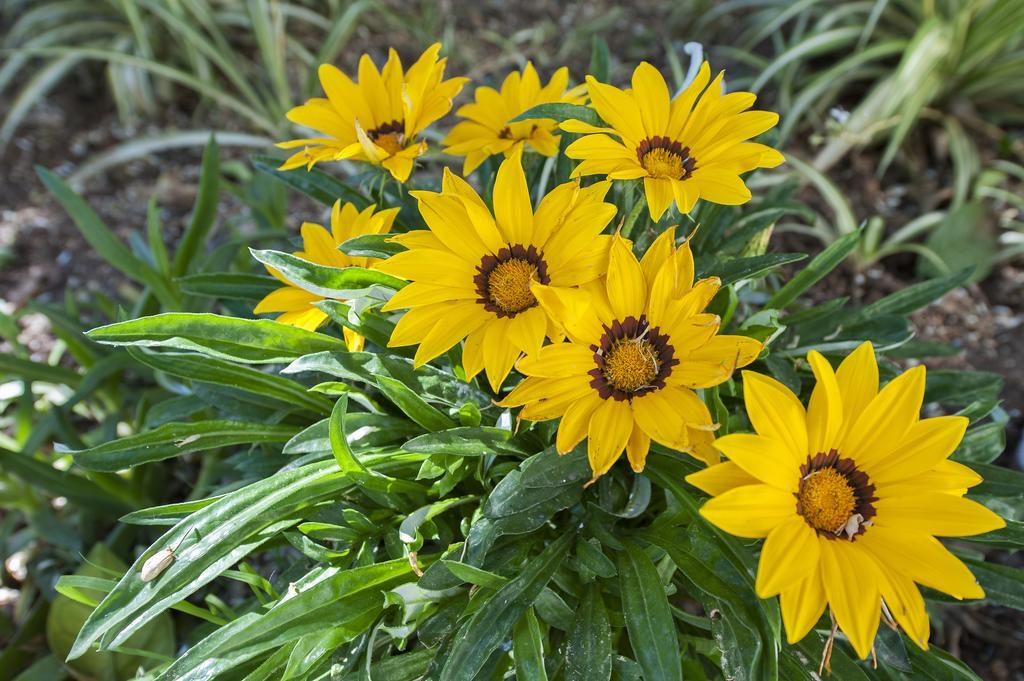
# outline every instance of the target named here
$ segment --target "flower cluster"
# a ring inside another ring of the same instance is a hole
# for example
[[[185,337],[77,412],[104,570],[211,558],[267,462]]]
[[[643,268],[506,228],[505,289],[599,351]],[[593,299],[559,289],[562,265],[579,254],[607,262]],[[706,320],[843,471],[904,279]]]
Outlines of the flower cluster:
[[[816,383],[806,408],[792,391],[768,376],[746,370],[741,381],[747,416],[756,434],[734,433],[715,438],[718,430],[701,392],[724,383],[763,353],[761,341],[721,332],[722,319],[708,309],[723,283],[716,277],[698,278],[690,240],[667,226],[638,259],[629,238],[610,230],[619,208],[607,200],[615,182],[641,185],[651,220],[656,224],[674,203],[679,213],[691,212],[698,200],[735,206],[751,199],[743,174],[783,163],[781,153],[753,139],[777,124],[775,113],[753,110],[754,94],[724,91],[723,74],[713,77],[707,63],[674,98],[656,68],[642,62],[625,91],[587,76],[585,85],[570,87],[568,69],[559,69],[544,86],[532,64],[507,76],[499,90],[480,86],[443,143],[446,153],[463,156],[466,176],[500,153],[489,202],[464,178],[444,168],[439,191],[412,190],[426,229],[396,232],[390,241],[405,249],[385,260],[350,259],[336,249],[346,238],[390,232],[398,210],[335,205],[331,230],[304,223],[302,258],[333,267],[366,266],[410,282],[380,308],[386,313],[402,309],[388,346],[415,346],[416,367],[460,346],[465,381],[484,373],[500,407],[517,408],[520,421],[560,420],[554,445],[563,455],[585,441],[594,480],[609,471],[624,452],[633,471],[643,471],[652,441],[692,456],[707,465],[687,481],[712,496],[700,511],[708,521],[737,536],[764,539],[755,588],[762,598],[778,596],[789,641],[798,642],[818,621],[826,606],[861,658],[870,654],[881,616],[926,648],[929,622],[917,583],[963,599],[983,596],[970,571],[934,538],[982,533],[1004,526],[1001,518],[963,495],[981,479],[971,470],[948,459],[964,435],[965,417],[920,418],[926,369],[915,367],[881,388],[873,347],[865,343],[835,368],[816,351],[806,357]],[[323,135],[280,144],[303,148],[283,164],[283,170],[346,158],[381,166],[400,182],[408,181],[416,159],[426,151],[422,130],[448,112],[467,79],[444,78],[445,62],[434,44],[405,73],[394,50],[380,72],[364,54],[356,82],[332,66],[321,66],[320,79],[326,95],[289,111],[289,119]],[[328,317],[312,304],[321,298],[285,280],[286,286],[265,297],[255,312],[282,312],[281,322],[316,330]],[[533,201],[523,154],[556,155],[580,161],[569,179]],[[581,105],[589,101],[588,119],[519,118],[537,105]],[[362,349],[363,339],[345,328],[349,349]],[[522,376],[508,393],[502,391],[513,370]]]

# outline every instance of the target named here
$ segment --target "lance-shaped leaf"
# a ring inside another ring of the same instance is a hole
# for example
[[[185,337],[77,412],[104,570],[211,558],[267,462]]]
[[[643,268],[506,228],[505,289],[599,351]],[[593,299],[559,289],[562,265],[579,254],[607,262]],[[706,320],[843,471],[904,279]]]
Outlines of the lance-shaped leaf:
[[[256,260],[277,270],[286,280],[309,292],[327,298],[348,300],[368,295],[383,299],[389,298],[391,292],[402,288],[407,282],[379,271],[354,266],[340,268],[317,264],[282,251],[250,249],[251,253]]]

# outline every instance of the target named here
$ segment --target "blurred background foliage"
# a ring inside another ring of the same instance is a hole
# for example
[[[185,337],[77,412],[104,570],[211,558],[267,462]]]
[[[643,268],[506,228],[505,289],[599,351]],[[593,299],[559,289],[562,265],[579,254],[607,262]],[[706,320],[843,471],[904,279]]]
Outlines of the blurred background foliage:
[[[0,8],[0,145],[6,181],[0,191],[0,298],[0,379],[0,556],[4,561],[0,591],[0,679],[31,667],[32,678],[62,678],[65,669],[39,650],[68,647],[78,627],[46,627],[48,611],[85,619],[71,607],[99,599],[98,582],[71,582],[77,602],[54,590],[60,574],[108,582],[162,530],[117,523],[121,514],[174,499],[193,501],[233,489],[265,475],[216,450],[197,458],[137,467],[129,479],[105,471],[68,476],[73,451],[202,414],[252,409],[252,399],[215,380],[193,381],[88,340],[83,331],[111,321],[164,311],[224,311],[244,316],[273,283],[254,268],[245,247],[287,244],[302,219],[319,219],[338,185],[305,185],[292,192],[265,160],[250,165],[247,157],[292,132],[283,112],[316,90],[315,65],[327,61],[353,71],[360,52],[368,51],[380,62],[392,44],[407,58],[437,39],[444,43],[451,73],[488,83],[531,59],[545,74],[566,63],[578,81],[591,68],[595,35],[609,44],[609,78],[620,83],[639,59],[654,62],[679,86],[700,57],[727,71],[729,89],[749,88],[782,117],[776,144],[788,154],[785,167],[753,179],[754,192],[769,197],[740,214],[700,213],[731,257],[765,257],[767,282],[745,292],[775,302],[793,260],[763,250],[773,230],[772,251],[826,251],[821,266],[841,264],[820,299],[863,297],[833,321],[827,317],[844,306],[787,309],[793,357],[811,343],[881,336],[894,346],[893,361],[905,356],[949,357],[972,344],[969,335],[908,341],[907,307],[872,320],[871,302],[930,276],[943,284],[915,294],[924,303],[970,277],[986,286],[1015,286],[1024,253],[1024,120],[1024,4],[1016,0],[766,0],[525,3],[373,0],[8,0]],[[1024,371],[1019,363],[998,367],[1008,381],[1009,405],[998,406],[998,378],[978,372],[962,397],[980,422],[972,439],[976,461],[1013,461],[1003,434],[1008,421],[1014,448]],[[231,574],[235,589],[206,596],[201,611],[218,622],[238,594],[267,594],[246,566]],[[1021,623],[998,609],[946,623],[991,644],[981,633]],[[96,679],[139,664],[129,650],[86,661]],[[170,618],[138,633],[169,641]],[[59,170],[43,179],[52,194],[44,194],[31,166],[36,163]],[[1009,314],[1018,325],[1024,306],[1019,289]],[[773,334],[779,319],[754,320]],[[41,218],[26,206],[45,205]]]

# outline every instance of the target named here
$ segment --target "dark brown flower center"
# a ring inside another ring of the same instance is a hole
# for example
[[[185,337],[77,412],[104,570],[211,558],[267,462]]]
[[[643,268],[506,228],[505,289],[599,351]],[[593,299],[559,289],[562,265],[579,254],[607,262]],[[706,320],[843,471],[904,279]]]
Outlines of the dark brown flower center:
[[[545,285],[550,282],[546,269],[546,264],[535,246],[514,245],[500,250],[497,255],[486,255],[477,267],[477,274],[474,279],[479,297],[476,301],[500,317],[512,317],[538,304],[530,288],[533,280]]]
[[[385,123],[367,132],[367,136],[377,145],[384,149],[390,154],[395,154],[403,150],[405,146],[404,121],[394,120]]]
[[[661,333],[658,327],[650,326],[644,315],[638,319],[631,316],[621,321],[617,320],[610,326],[604,326],[605,331],[598,346],[592,346],[596,367],[588,372],[593,377],[590,384],[602,398],[623,401],[665,387],[665,379],[679,360],[674,357],[674,349],[669,343],[669,337]]]
[[[878,499],[874,496],[875,488],[864,472],[859,470],[852,459],[840,457],[835,449],[827,453],[820,453],[808,458],[800,469],[802,477],[798,489],[794,494],[797,500],[797,511],[819,535],[832,539],[841,538],[851,540],[865,531],[876,512],[872,503]]]
[[[639,162],[651,177],[681,180],[692,174],[696,166],[696,161],[689,153],[689,148],[682,146],[680,142],[671,140],[667,137],[655,136],[644,140],[637,147],[637,154]]]

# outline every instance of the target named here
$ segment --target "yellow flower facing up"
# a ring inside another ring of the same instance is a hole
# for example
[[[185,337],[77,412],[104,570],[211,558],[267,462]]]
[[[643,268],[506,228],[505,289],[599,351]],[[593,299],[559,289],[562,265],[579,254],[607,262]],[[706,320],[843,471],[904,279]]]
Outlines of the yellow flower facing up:
[[[718,335],[720,318],[703,310],[721,286],[717,277],[694,281],[694,263],[688,243],[676,249],[673,229],[668,229],[655,241],[639,263],[624,238],[614,236],[606,277],[574,290],[534,285],[534,293],[551,318],[561,322],[569,340],[544,347],[539,352],[518,362],[517,369],[528,377],[500,403],[504,406],[523,406],[519,418],[536,421],[561,417],[556,440],[557,452],[565,454],[587,437],[589,461],[595,478],[607,472],[624,450],[635,472],[643,470],[651,439],[716,464],[720,457],[710,446],[715,428],[708,409],[693,390],[717,385],[728,379],[735,367],[751,363],[762,349],[762,343],[747,337]]]
[[[778,114],[748,109],[755,103],[755,95],[747,92],[722,93],[722,72],[709,84],[711,70],[705,61],[692,84],[671,100],[666,82],[658,70],[644,61],[633,72],[631,90],[622,90],[587,76],[587,85],[593,108],[610,127],[598,127],[576,120],[566,120],[561,125],[562,130],[586,134],[566,148],[567,157],[583,160],[575,171],[575,176],[599,174],[621,180],[642,178],[651,219],[659,220],[674,200],[681,213],[689,213],[698,199],[726,205],[738,205],[750,200],[751,194],[739,175],[756,168],[777,166],[785,160],[779,152],[765,145],[747,141],[776,125]]]
[[[534,66],[529,61],[522,72],[514,71],[505,78],[500,91],[485,86],[477,88],[474,95],[475,101],[461,107],[456,113],[467,120],[455,125],[443,143],[446,147],[444,152],[465,157],[463,175],[469,175],[488,157],[501,153],[507,156],[515,149],[525,144],[544,156],[553,156],[558,153],[560,138],[556,133],[559,124],[551,119],[534,119],[510,122],[515,117],[540,104],[559,102],[578,104],[585,102],[585,85],[580,85],[567,90],[569,75],[567,67],[558,68],[546,86],[542,86]]]
[[[929,621],[917,583],[959,598],[982,598],[983,592],[968,568],[934,537],[975,535],[1005,526],[1002,518],[962,495],[982,480],[973,470],[948,459],[962,439],[969,420],[961,415],[919,419],[925,384],[924,366],[908,370],[879,390],[878,369],[870,342],[850,354],[836,370],[816,351],[807,356],[816,381],[807,409],[786,387],[770,377],[744,371],[743,384],[747,412],[757,434],[729,434],[713,443],[730,460],[688,476],[687,481],[714,496],[702,508],[701,515],[724,530],[741,537],[764,538],[756,581],[756,592],[765,598],[780,594],[782,615],[790,644],[801,640],[819,619],[827,605],[861,659],[870,654],[882,612],[899,624],[920,648],[927,648]]]
[[[370,206],[361,212],[351,203],[342,204],[339,199],[332,208],[330,231],[318,224],[307,222],[302,224],[301,231],[303,250],[292,254],[316,264],[333,267],[368,267],[380,260],[373,258],[349,256],[337,249],[343,242],[354,237],[369,234],[380,234],[389,232],[399,211],[397,208],[375,212],[375,206]],[[305,290],[285,279],[279,271],[268,266],[267,270],[286,285],[268,294],[257,305],[253,312],[257,314],[279,312],[278,322],[314,331],[324,324],[330,317],[324,312],[313,305],[324,297]],[[347,327],[342,329],[349,351],[357,351],[363,348],[364,338]]]
[[[559,287],[572,287],[597,278],[606,270],[611,236],[600,234],[615,214],[616,206],[602,201],[611,184],[605,181],[583,189],[574,181],[555,187],[533,211],[519,151],[499,166],[493,193],[494,215],[468,183],[445,170],[441,192],[413,191],[429,230],[414,231],[391,238],[409,249],[378,264],[377,269],[411,281],[384,306],[384,310],[409,308],[392,333],[389,346],[419,345],[414,360],[418,367],[465,339],[462,360],[468,380],[484,369],[492,389],[498,390],[521,352],[534,357],[553,328],[531,290],[533,282]]]
[[[451,109],[452,101],[469,79],[459,77],[444,80],[446,59],[437,57],[441,47],[438,43],[428,48],[408,70],[404,71],[399,57],[393,48],[384,67],[380,72],[369,56],[364,54],[360,57],[357,83],[331,64],[320,65],[318,77],[327,98],[314,98],[288,111],[287,118],[297,124],[320,131],[321,137],[290,140],[276,145],[284,149],[303,148],[284,162],[281,170],[305,166],[310,168],[318,162],[348,159],[364,161],[385,167],[397,181],[405,182],[410,175],[415,159],[426,151],[426,142],[416,139],[421,132]]]

